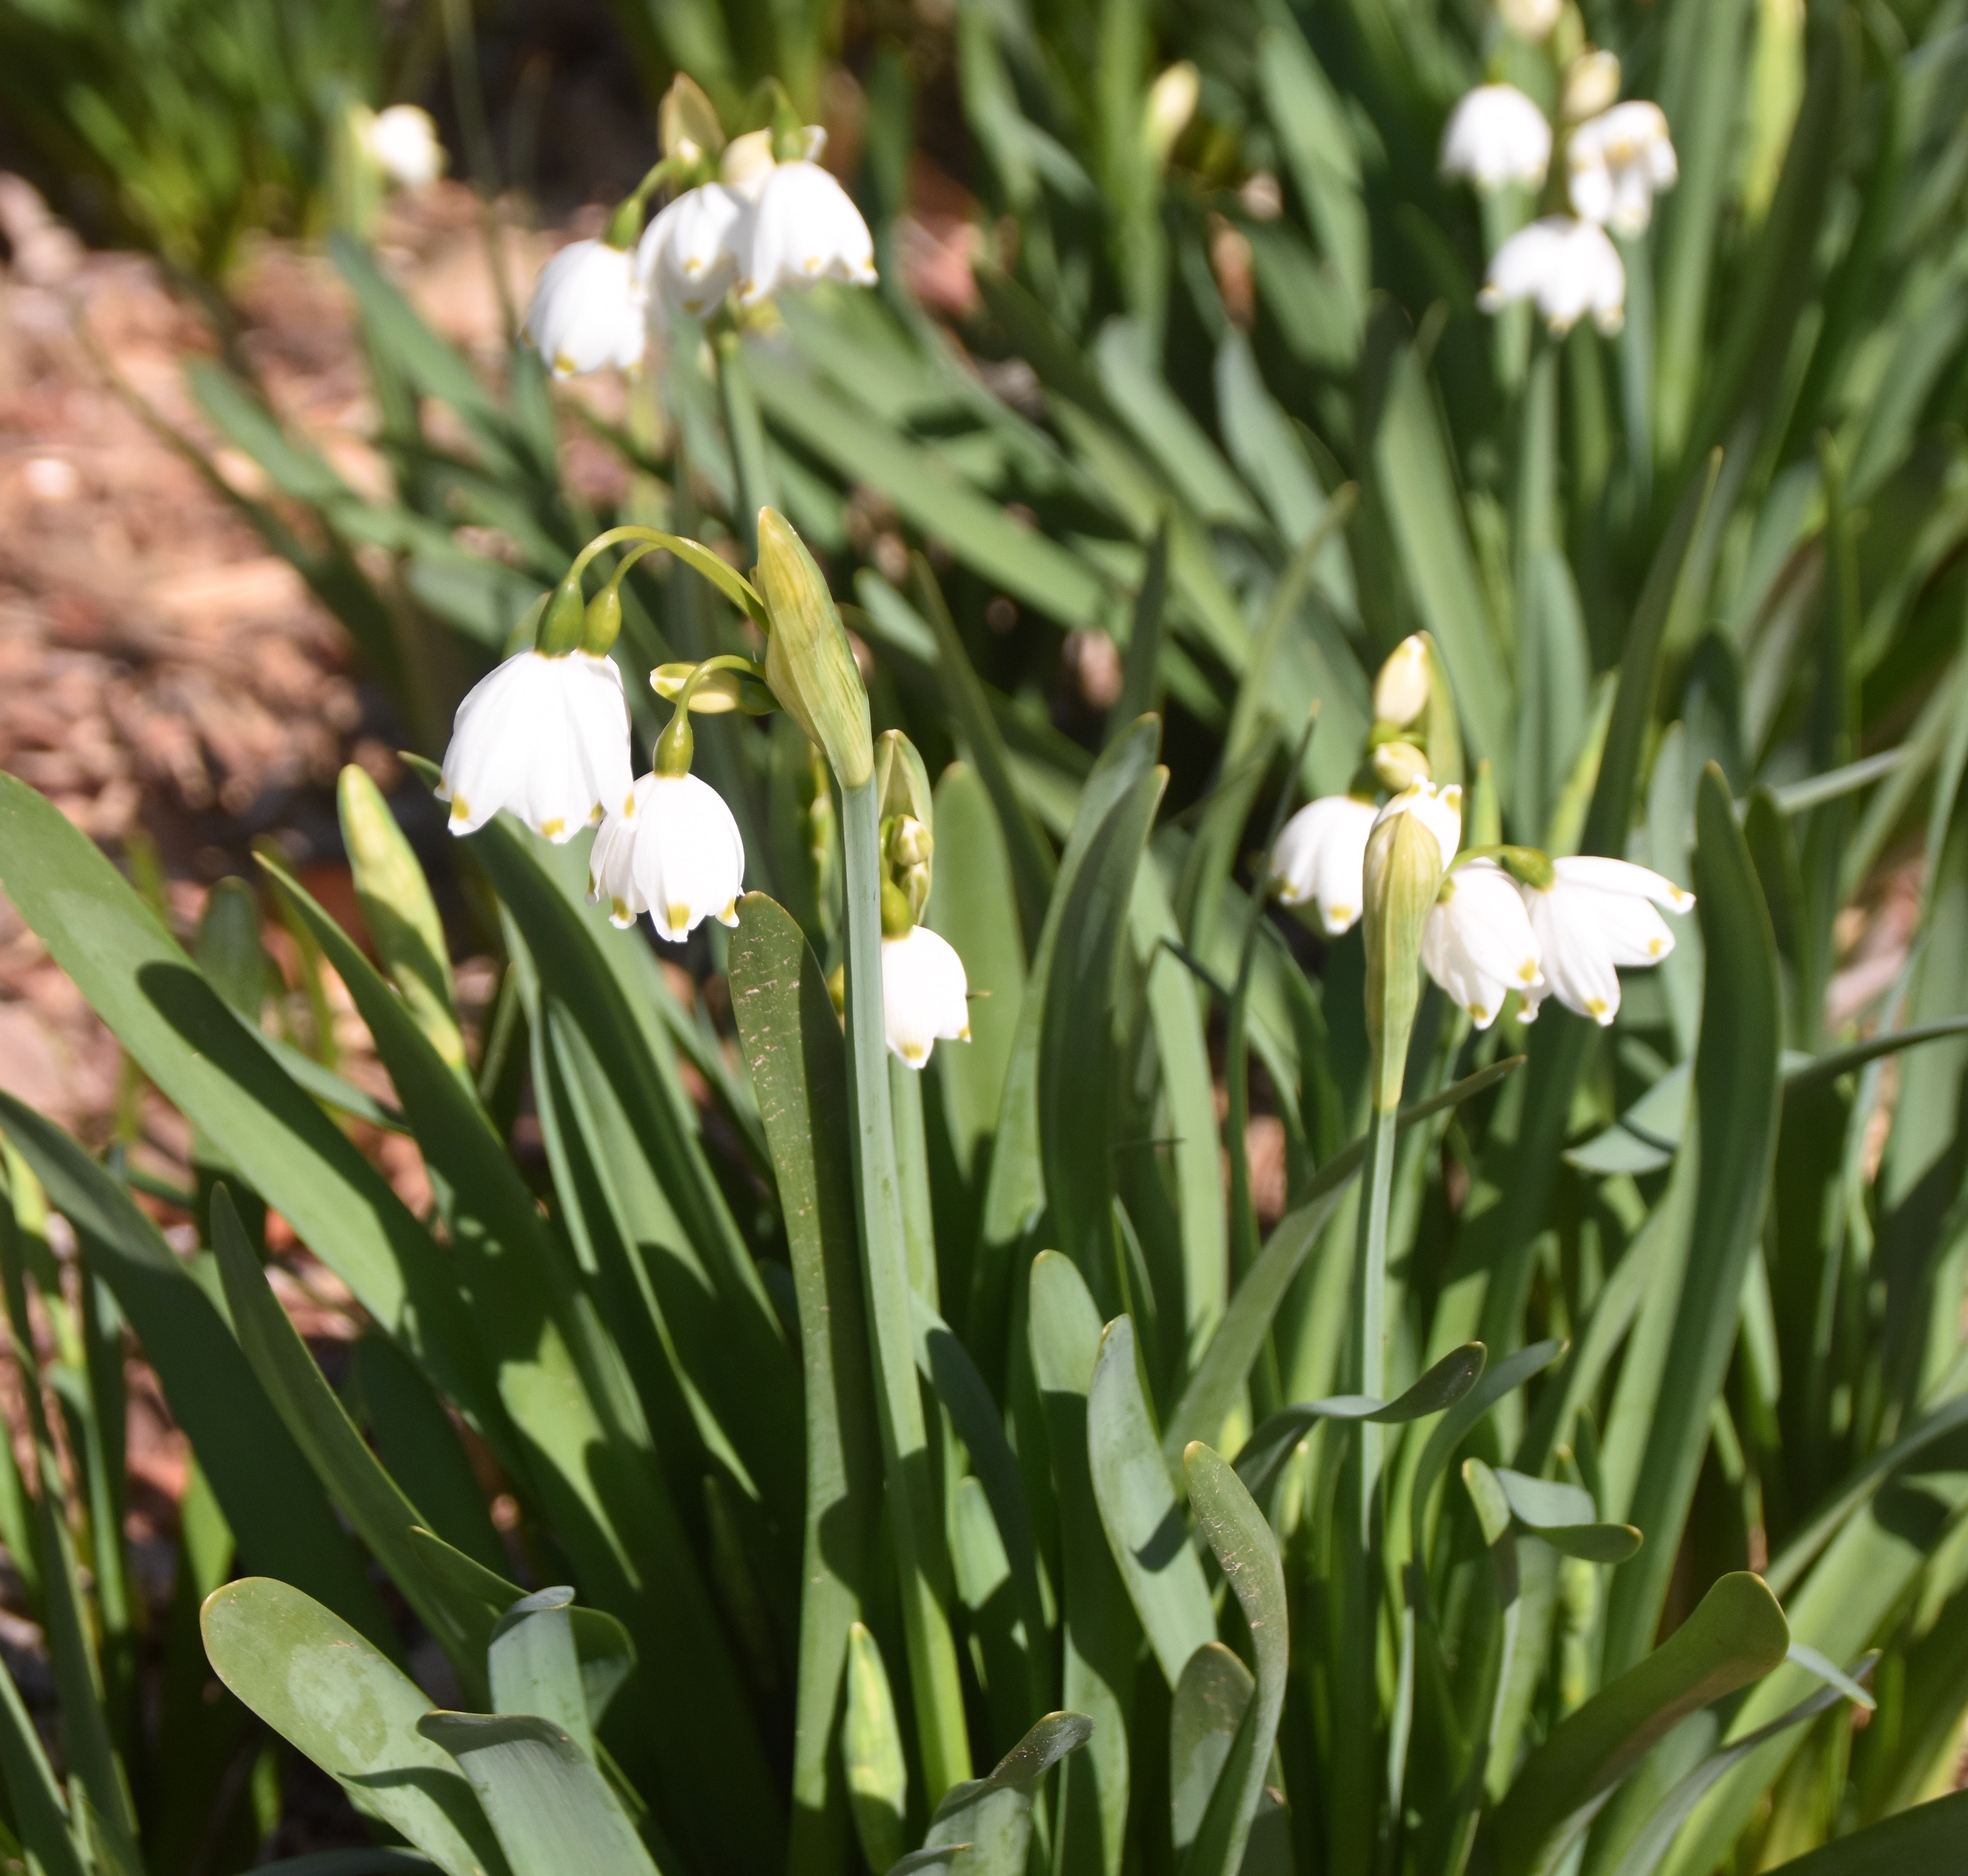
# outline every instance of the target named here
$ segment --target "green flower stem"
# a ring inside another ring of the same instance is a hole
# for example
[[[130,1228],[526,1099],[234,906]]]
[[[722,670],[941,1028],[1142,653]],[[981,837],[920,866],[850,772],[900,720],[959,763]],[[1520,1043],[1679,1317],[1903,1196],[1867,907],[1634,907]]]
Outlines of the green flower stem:
[[[921,1083],[926,1069],[912,1068],[890,1054],[888,1066],[910,1281],[914,1291],[940,1315],[940,1287],[936,1258]]]
[[[932,1810],[950,1787],[972,1777],[964,1707],[947,1611],[948,1561],[933,1494],[927,1431],[914,1360],[908,1247],[896,1156],[881,991],[881,882],[878,808],[873,777],[842,794],[847,937],[846,1021],[856,1202],[870,1331],[876,1356],[876,1403],[910,1675],[928,1803]]]

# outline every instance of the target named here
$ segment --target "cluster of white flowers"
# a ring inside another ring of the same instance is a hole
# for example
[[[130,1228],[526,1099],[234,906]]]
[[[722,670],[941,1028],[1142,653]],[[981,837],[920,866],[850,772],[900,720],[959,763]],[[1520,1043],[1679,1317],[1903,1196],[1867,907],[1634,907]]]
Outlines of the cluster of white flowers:
[[[1510,991],[1520,994],[1523,1020],[1533,1020],[1547,995],[1603,1025],[1611,1024],[1620,1004],[1617,967],[1654,965],[1672,950],[1673,937],[1656,907],[1685,914],[1694,897],[1656,872],[1620,860],[1589,857],[1551,859],[1534,850],[1513,848],[1462,853],[1461,790],[1417,780],[1377,807],[1365,769],[1356,792],[1315,799],[1291,817],[1273,848],[1270,885],[1285,904],[1309,907],[1328,936],[1342,935],[1363,916],[1368,848],[1374,829],[1393,814],[1412,813],[1436,836],[1441,847],[1443,882],[1422,931],[1421,961],[1429,974],[1481,1030],[1496,1020]],[[1384,664],[1373,691],[1377,734],[1412,733],[1429,707],[1433,678],[1428,641],[1419,633],[1403,642]]]
[[[1639,99],[1618,103],[1619,61],[1610,53],[1587,46],[1570,60],[1559,79],[1560,121],[1555,128],[1527,94],[1505,82],[1481,85],[1460,99],[1445,128],[1440,154],[1442,173],[1490,193],[1513,186],[1534,191],[1543,189],[1557,142],[1562,137],[1567,212],[1548,214],[1508,237],[1492,257],[1478,304],[1491,312],[1520,299],[1534,302],[1553,334],[1562,335],[1588,315],[1602,332],[1617,332],[1624,321],[1625,269],[1607,231],[1630,239],[1646,231],[1655,198],[1678,180],[1678,163],[1666,118],[1657,105]],[[1552,34],[1562,9],[1552,0],[1509,0],[1504,23],[1521,37],[1541,40]]]
[[[557,377],[635,366],[645,352],[651,330],[665,334],[678,312],[698,317],[714,311],[734,289],[740,306],[752,306],[778,293],[830,280],[863,286],[876,281],[872,238],[865,220],[840,184],[817,160],[824,144],[824,131],[808,127],[801,155],[778,160],[769,129],[736,137],[723,150],[717,177],[683,192],[668,204],[636,238],[612,225],[607,238],[574,242],[556,254],[542,273],[526,320],[527,334]]]

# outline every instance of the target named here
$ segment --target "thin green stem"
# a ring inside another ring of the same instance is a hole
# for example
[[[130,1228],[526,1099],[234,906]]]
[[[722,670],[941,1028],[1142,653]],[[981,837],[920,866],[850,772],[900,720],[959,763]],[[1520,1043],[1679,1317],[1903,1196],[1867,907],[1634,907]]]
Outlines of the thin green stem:
[[[911,1680],[928,1802],[932,1809],[950,1787],[972,1776],[961,1685],[947,1612],[948,1561],[932,1493],[931,1456],[914,1359],[908,1253],[897,1163],[882,1001],[879,831],[874,778],[842,792],[847,942],[846,1023],[856,1206],[876,1376],[876,1402]]]
[[[888,1063],[910,1280],[915,1293],[940,1314],[940,1305],[921,1083],[925,1069],[913,1068],[891,1055]]]

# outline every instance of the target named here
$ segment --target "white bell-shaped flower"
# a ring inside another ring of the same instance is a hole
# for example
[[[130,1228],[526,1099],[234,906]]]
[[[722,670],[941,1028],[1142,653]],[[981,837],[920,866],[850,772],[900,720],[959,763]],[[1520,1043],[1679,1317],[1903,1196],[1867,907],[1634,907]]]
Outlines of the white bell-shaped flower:
[[[1649,225],[1654,196],[1672,187],[1678,180],[1678,163],[1665,117],[1658,105],[1641,99],[1619,103],[1578,126],[1567,142],[1569,196],[1578,215],[1630,239],[1643,233]]]
[[[1617,967],[1656,965],[1672,950],[1675,939],[1656,907],[1684,914],[1694,904],[1694,896],[1649,869],[1607,857],[1578,856],[1554,860],[1552,885],[1547,888],[1520,885],[1538,945],[1545,985],[1526,995],[1524,1020],[1533,1020],[1545,995],[1555,995],[1563,1005],[1605,1026],[1614,1021],[1621,998]]]
[[[826,279],[866,286],[877,280],[871,234],[858,209],[835,178],[816,163],[802,160],[778,163],[766,177],[748,220],[741,246],[740,295],[748,306],[785,288],[805,287]]]
[[[415,105],[398,104],[384,109],[365,125],[363,139],[370,156],[391,183],[404,189],[425,187],[438,180],[445,166],[445,154],[430,114]]]
[[[1459,101],[1445,128],[1439,163],[1444,176],[1467,178],[1477,189],[1491,192],[1513,183],[1536,189],[1546,179],[1554,138],[1551,125],[1536,103],[1523,92],[1507,84],[1490,84],[1472,89]]]
[[[667,205],[646,228],[636,248],[636,274],[662,323],[676,309],[697,316],[718,306],[737,276],[740,231],[746,214],[746,204],[736,192],[720,183],[710,183],[685,192]]]
[[[620,672],[610,658],[579,652],[552,657],[530,649],[509,658],[475,685],[458,707],[439,793],[450,804],[449,824],[455,834],[471,834],[501,810],[507,810],[552,841],[562,843],[628,797],[632,778],[629,714]]]
[[[1625,273],[1618,252],[1602,228],[1591,222],[1552,216],[1539,220],[1509,238],[1493,258],[1478,305],[1489,313],[1518,300],[1533,299],[1554,335],[1562,335],[1588,313],[1603,333],[1616,333],[1624,322]]]
[[[1399,813],[1411,813],[1435,835],[1440,846],[1442,867],[1448,869],[1461,845],[1462,791],[1458,784],[1438,788],[1429,782],[1417,781],[1392,797],[1375,817],[1375,825]]]
[[[1367,841],[1377,815],[1374,804],[1347,794],[1318,798],[1296,811],[1280,832],[1273,851],[1270,872],[1280,900],[1287,905],[1313,904],[1322,928],[1329,936],[1338,936],[1358,921],[1364,906],[1364,864]]]
[[[908,1066],[919,1069],[928,1062],[936,1040],[969,1040],[967,976],[960,954],[941,935],[918,923],[899,936],[883,936],[881,946],[885,1035],[889,1049]]]
[[[744,856],[742,839],[730,809],[714,789],[689,772],[671,776],[653,773],[640,778],[619,807],[611,808],[597,834],[590,859],[590,898],[607,902],[612,923],[626,927],[645,911],[660,936],[679,942],[707,916],[731,927],[737,923],[736,901],[743,888]]]
[[[647,343],[645,293],[631,253],[596,239],[572,242],[555,254],[542,270],[525,324],[527,335],[557,377],[584,374],[613,366],[627,370],[639,363]]]
[[[1453,869],[1445,878],[1439,897],[1424,924],[1420,958],[1430,977],[1469,1015],[1479,1030],[1494,1022],[1510,989],[1527,993],[1542,983],[1537,942],[1516,883],[1494,861],[1478,858]]]

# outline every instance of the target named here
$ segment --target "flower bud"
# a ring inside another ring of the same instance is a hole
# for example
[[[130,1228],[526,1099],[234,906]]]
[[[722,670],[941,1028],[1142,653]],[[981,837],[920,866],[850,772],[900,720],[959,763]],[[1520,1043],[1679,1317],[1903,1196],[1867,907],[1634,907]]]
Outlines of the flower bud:
[[[1622,76],[1620,60],[1614,53],[1601,48],[1588,47],[1572,60],[1564,76],[1561,110],[1563,118],[1578,123],[1609,109],[1619,98]]]
[[[1430,779],[1432,772],[1427,757],[1413,745],[1401,740],[1382,744],[1371,752],[1374,772],[1382,784],[1395,794]]]
[[[611,580],[587,603],[580,649],[594,655],[607,655],[619,634],[622,621],[622,608],[618,586]]]
[[[837,608],[821,572],[795,530],[779,513],[769,507],[759,513],[758,581],[771,622],[766,656],[767,679],[781,704],[827,755],[843,790],[863,786],[873,774],[873,752],[867,697]]]
[[[664,96],[658,114],[660,146],[663,157],[693,163],[720,154],[726,140],[714,108],[702,89],[686,74],[678,73]]]
[[[1199,98],[1199,74],[1195,63],[1185,60],[1171,65],[1159,74],[1150,86],[1144,108],[1144,134],[1152,159],[1158,167],[1166,163],[1174,146],[1194,116]]]
[[[736,670],[722,669],[704,674],[691,691],[690,709],[694,714],[714,715],[741,710],[749,716],[765,716],[778,707],[768,686],[756,677]],[[687,661],[663,664],[651,671],[649,682],[653,692],[666,701],[675,702],[699,668],[695,662]]]
[[[1431,660],[1427,637],[1416,632],[1403,639],[1384,662],[1375,680],[1373,694],[1374,713],[1377,720],[1404,729],[1413,724],[1427,707],[1430,696]]]

